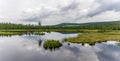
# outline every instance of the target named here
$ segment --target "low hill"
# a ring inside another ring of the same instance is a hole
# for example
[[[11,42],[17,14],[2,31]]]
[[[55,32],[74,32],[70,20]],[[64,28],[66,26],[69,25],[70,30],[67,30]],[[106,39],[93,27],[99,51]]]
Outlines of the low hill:
[[[111,25],[109,26],[114,25],[120,25],[120,21],[112,21],[108,22],[96,22],[84,23],[62,23],[54,26],[60,26],[65,27],[68,26],[66,27],[71,26],[94,26],[107,25]]]

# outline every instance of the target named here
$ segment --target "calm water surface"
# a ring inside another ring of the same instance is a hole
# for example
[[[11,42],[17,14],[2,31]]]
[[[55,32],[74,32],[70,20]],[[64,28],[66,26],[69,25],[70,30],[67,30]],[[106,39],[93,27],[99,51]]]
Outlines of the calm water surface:
[[[36,35],[25,35],[19,36],[3,37],[1,35],[0,40],[0,61],[120,61],[120,46],[117,46],[116,44],[117,42],[112,41],[100,43],[97,43],[93,46],[88,45],[88,44],[83,45],[79,44],[72,43],[71,42],[69,46],[67,42],[65,42],[61,41],[65,38],[69,37],[73,37],[77,36],[77,33],[73,33],[72,35],[72,33],[68,34],[55,32],[50,32],[52,33],[46,33],[46,34],[42,36]],[[63,43],[63,46],[58,49],[54,50],[50,51],[52,50],[45,50],[42,46],[43,42],[49,39],[59,40],[61,40],[59,41]],[[42,40],[42,42],[40,45],[39,40]]]

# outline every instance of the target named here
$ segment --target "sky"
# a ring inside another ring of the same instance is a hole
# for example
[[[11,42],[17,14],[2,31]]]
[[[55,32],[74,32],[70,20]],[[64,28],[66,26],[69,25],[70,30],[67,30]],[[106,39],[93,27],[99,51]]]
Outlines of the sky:
[[[95,22],[112,21],[119,21],[120,19],[120,0],[0,0],[0,22],[9,22],[14,23],[31,24],[38,24],[39,21],[41,21],[42,25],[53,25],[63,23],[78,23]]]

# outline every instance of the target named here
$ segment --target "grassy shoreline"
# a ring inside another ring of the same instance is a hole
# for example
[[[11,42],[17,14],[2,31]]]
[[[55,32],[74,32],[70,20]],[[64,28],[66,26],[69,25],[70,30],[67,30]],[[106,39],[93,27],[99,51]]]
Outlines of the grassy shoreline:
[[[40,35],[44,35],[46,33],[42,32],[38,32],[34,31],[36,32],[24,31],[0,31],[0,36],[7,36],[11,35],[9,36],[14,35],[18,35],[29,34]]]
[[[87,43],[91,45],[95,45],[93,44],[103,42],[110,41],[111,40],[116,41],[120,40],[120,32],[115,33],[117,32],[105,32],[103,33],[84,33],[78,34],[78,36],[77,37],[69,38],[65,38],[65,41],[75,43],[80,43],[84,44]]]

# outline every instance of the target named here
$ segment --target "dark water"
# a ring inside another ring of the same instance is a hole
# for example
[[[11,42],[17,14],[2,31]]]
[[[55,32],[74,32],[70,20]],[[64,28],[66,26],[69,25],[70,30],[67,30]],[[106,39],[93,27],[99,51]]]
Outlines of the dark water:
[[[100,43],[97,43],[93,46],[88,45],[88,44],[83,45],[79,44],[70,43],[70,44],[69,46],[67,42],[62,42],[63,38],[69,37],[73,37],[77,36],[76,32],[75,34],[65,34],[54,32],[50,33],[46,33],[46,34],[42,36],[38,36],[32,35],[31,36],[25,35],[20,36],[4,37],[0,37],[0,61],[120,61],[120,46],[117,46],[116,44],[117,42],[112,41]],[[42,46],[42,42],[46,41],[48,39],[62,40],[60,42],[64,43],[63,44],[63,46],[58,49],[57,49],[53,51],[49,50],[45,50]],[[41,44],[37,41],[39,40],[42,40]]]

